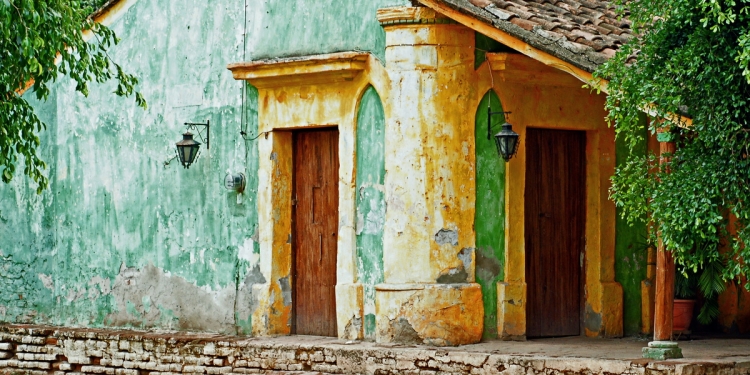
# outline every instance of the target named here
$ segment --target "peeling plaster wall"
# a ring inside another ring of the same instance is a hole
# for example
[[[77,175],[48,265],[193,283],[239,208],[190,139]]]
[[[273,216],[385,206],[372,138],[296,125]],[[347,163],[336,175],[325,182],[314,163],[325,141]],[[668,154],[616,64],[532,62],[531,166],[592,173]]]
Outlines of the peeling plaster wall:
[[[496,283],[503,280],[504,275],[503,271],[505,251],[505,162],[498,157],[494,140],[487,138],[487,119],[488,105],[491,101],[493,112],[502,112],[502,106],[496,94],[491,90],[482,99],[477,109],[475,122],[476,156],[476,210],[475,215],[476,247],[476,281],[481,285],[484,308],[484,322],[483,339],[497,338],[497,292]],[[492,124],[502,124],[504,120],[502,113],[493,116]]]
[[[376,326],[375,317],[375,285],[383,281],[383,228],[385,220],[385,205],[384,190],[385,168],[385,115],[380,97],[374,88],[370,87],[365,91],[360,102],[357,120],[356,178],[357,204],[357,222],[356,235],[358,276],[364,288],[364,336],[369,339],[374,339]]]
[[[384,55],[384,32],[375,19],[376,8],[407,3],[397,0],[340,3],[333,0],[261,1],[248,3],[227,1],[130,1],[134,4],[110,24],[122,42],[109,50],[110,56],[142,81],[137,87],[150,103],[146,112],[135,106],[132,99],[112,96],[113,84],[91,85],[88,99],[75,92],[71,80],[61,79],[53,85],[48,102],[34,104],[47,126],[39,152],[49,165],[50,188],[39,196],[22,175],[0,190],[0,321],[85,326],[125,326],[242,333],[252,332],[252,313],[262,297],[253,293],[253,286],[267,282],[259,269],[257,194],[258,178],[258,143],[241,139],[240,128],[253,136],[257,131],[257,90],[233,79],[226,67],[227,63],[270,57],[360,49]],[[164,165],[174,154],[174,144],[185,130],[183,122],[202,122],[211,120],[210,149],[203,147],[198,161],[189,169],[183,169],[175,159]],[[222,181],[226,172],[244,172],[248,185],[243,196],[223,189]]]
[[[164,1],[139,1],[112,25],[122,42],[108,51],[111,57],[140,78],[139,89],[150,103],[147,111],[137,108],[131,100],[112,96],[113,84],[92,85],[88,99],[75,92],[72,82],[64,78],[53,86],[53,96],[45,103],[35,104],[49,126],[42,136],[42,155],[49,165],[50,189],[39,196],[33,194],[22,176],[3,188],[0,212],[13,220],[2,224],[5,234],[0,241],[5,260],[2,273],[20,274],[13,286],[0,288],[1,321],[93,326],[109,325],[231,332],[248,324],[240,312],[235,323],[235,303],[240,283],[247,279],[257,258],[255,193],[257,148],[236,136],[242,122],[253,133],[257,123],[251,104],[243,114],[243,88],[223,69],[228,61],[242,59],[243,5],[229,3],[210,7],[197,1],[187,4]],[[201,122],[211,120],[210,150],[203,145],[200,158],[190,169],[183,169],[176,160],[164,165],[174,154],[174,144],[184,130],[182,122]],[[227,171],[245,173],[248,177],[247,193],[241,196],[223,189],[220,182]]]

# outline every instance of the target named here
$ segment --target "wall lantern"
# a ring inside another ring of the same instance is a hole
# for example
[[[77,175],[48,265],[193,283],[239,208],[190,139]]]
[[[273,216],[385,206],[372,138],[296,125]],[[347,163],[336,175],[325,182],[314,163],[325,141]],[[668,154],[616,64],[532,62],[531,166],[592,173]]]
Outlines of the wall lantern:
[[[177,153],[180,161],[184,168],[188,169],[198,156],[201,143],[194,140],[193,135],[189,130],[194,129],[198,132],[197,134],[200,138],[200,139],[206,143],[206,149],[209,149],[210,144],[209,141],[210,122],[208,119],[205,123],[187,123],[183,124],[189,128],[187,132],[183,134],[183,139],[176,143]],[[198,128],[200,126],[205,127],[205,140]]]
[[[512,125],[506,122],[502,124],[502,128],[500,132],[494,135],[496,147],[499,155],[501,157],[507,162],[516,154],[519,146],[519,135],[512,130]],[[491,129],[492,125],[491,123],[492,115],[503,113],[507,117],[512,112],[504,112],[500,111],[496,112],[492,112],[490,105],[488,103],[488,110],[487,127],[488,131],[487,136],[488,140],[492,138]]]

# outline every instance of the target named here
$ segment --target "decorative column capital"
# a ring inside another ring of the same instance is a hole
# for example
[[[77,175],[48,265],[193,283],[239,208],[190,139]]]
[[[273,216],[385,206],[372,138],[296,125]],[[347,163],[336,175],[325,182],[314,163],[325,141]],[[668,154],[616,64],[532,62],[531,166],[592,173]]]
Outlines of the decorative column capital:
[[[429,8],[423,7],[390,7],[377,10],[377,18],[382,26],[386,26],[406,24],[456,24],[456,22],[445,16]]]

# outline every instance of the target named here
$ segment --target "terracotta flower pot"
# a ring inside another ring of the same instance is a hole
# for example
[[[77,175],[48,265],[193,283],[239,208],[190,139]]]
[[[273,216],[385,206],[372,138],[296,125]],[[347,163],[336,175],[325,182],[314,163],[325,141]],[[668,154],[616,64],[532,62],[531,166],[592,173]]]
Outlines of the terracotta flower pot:
[[[685,331],[689,329],[692,320],[695,300],[690,300],[674,299],[673,316],[673,331]]]

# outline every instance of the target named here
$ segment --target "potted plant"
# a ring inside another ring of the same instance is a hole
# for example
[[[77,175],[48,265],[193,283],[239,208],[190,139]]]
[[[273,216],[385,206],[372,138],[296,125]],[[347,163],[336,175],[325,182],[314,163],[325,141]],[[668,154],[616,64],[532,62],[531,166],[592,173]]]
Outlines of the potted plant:
[[[718,297],[727,287],[721,275],[723,267],[722,261],[717,259],[707,262],[701,267],[678,267],[675,277],[675,295],[673,313],[673,331],[677,334],[689,331],[694,312],[696,292],[700,294],[703,300],[697,319],[698,322],[705,325],[710,323],[719,316]]]
[[[675,280],[674,293],[675,291],[673,310],[673,332],[676,334],[682,334],[689,330],[692,321],[695,302],[695,291],[697,284],[697,274],[691,270],[687,272],[684,270],[675,273]]]

